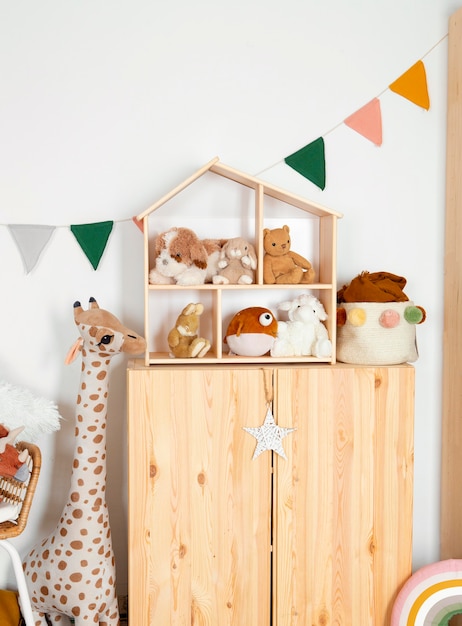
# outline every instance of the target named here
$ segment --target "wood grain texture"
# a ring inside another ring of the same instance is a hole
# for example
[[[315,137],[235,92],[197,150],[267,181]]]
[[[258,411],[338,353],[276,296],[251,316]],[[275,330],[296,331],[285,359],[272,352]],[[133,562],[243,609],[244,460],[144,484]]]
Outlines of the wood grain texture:
[[[130,622],[139,626],[161,625],[240,626],[244,624],[269,624],[270,602],[270,456],[264,456],[255,463],[251,462],[256,441],[243,430],[243,426],[260,425],[264,418],[266,405],[261,371],[204,369],[153,368],[143,371],[129,372],[129,541],[130,561],[129,572]]]
[[[411,573],[413,468],[413,371],[412,367],[368,368],[313,368],[276,370],[277,399],[275,412],[284,425],[298,428],[286,448],[288,461],[277,458],[275,472],[275,541],[273,549],[275,568],[273,603],[277,626],[333,625],[354,626],[360,624],[386,626],[389,622],[392,603],[400,587]],[[289,389],[298,389],[296,394],[284,393]]]
[[[239,626],[250,624],[264,626],[388,626],[393,600],[411,571],[412,530],[414,369],[410,366],[361,367],[330,365],[257,367],[178,366],[129,369],[129,568],[130,622],[139,626],[186,626]],[[267,451],[252,461],[256,441],[242,427],[262,425],[270,396],[277,425],[298,429],[282,440],[287,459]]]
[[[446,205],[444,290],[445,288],[443,354],[442,453],[441,482],[441,559],[454,558],[462,558],[462,501],[460,497],[459,480],[462,470],[462,455],[460,449],[462,438],[462,386],[461,381],[462,359],[462,318],[460,314],[460,300],[462,296],[462,158],[462,8],[451,17],[449,24],[448,69],[447,149],[446,166]]]

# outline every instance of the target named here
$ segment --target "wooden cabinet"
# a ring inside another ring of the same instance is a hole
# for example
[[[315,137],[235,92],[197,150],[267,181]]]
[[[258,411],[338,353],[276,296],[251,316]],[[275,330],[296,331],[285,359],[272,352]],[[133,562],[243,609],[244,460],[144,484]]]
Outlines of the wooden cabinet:
[[[138,626],[218,626],[273,626],[388,625],[393,598],[411,572],[413,464],[413,416],[414,372],[412,366],[356,367],[346,365],[202,366],[148,366],[134,361],[128,371],[129,460],[129,622]],[[286,458],[267,450],[253,460],[256,439],[243,428],[262,426],[270,399],[275,422],[281,427],[296,428],[281,440]]]

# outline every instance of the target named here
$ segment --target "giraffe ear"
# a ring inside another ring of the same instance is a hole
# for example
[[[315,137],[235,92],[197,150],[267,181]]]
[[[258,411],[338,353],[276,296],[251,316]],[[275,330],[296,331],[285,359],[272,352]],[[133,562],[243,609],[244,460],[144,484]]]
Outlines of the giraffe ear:
[[[69,350],[64,361],[66,365],[70,364],[74,361],[78,354],[81,349],[82,344],[83,342],[83,338],[79,337],[74,343]]]

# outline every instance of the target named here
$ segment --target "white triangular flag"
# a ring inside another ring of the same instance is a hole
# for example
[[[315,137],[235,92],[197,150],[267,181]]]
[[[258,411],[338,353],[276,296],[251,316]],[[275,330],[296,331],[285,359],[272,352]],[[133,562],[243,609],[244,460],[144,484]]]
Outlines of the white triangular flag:
[[[51,237],[56,227],[45,225],[9,224],[8,227],[17,245],[19,251],[21,255],[26,273],[29,273],[35,266],[41,254]]]

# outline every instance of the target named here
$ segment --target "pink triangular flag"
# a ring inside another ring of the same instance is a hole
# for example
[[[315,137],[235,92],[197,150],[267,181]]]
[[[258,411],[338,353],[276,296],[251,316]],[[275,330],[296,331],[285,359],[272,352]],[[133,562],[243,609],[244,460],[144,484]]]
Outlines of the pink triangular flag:
[[[382,123],[380,102],[378,98],[375,98],[344,120],[345,124],[378,146],[382,145]]]
[[[131,218],[133,219],[132,220],[137,227],[139,228],[142,233],[144,233],[144,220],[140,220],[135,216]]]

